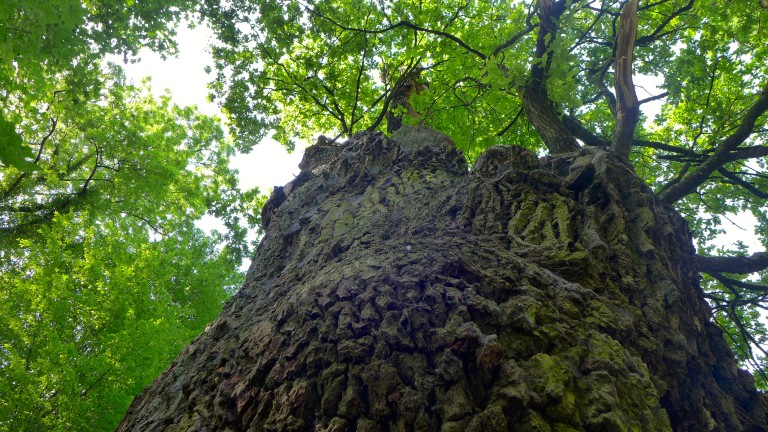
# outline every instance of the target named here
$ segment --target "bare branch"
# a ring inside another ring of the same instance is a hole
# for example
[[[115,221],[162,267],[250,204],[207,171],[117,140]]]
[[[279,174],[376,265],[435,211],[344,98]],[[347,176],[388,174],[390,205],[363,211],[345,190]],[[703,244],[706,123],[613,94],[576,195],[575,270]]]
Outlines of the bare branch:
[[[649,35],[643,36],[637,39],[636,45],[641,46],[646,46],[656,41],[669,34],[675,33],[678,30],[673,30],[665,31],[665,28],[676,18],[683,13],[691,9],[695,0],[689,0],[687,4],[683,6],[665,18],[665,20]],[[645,9],[652,7],[659,4],[664,3],[664,0],[655,4],[646,6]]]
[[[640,105],[667,97],[670,93],[666,91],[658,95],[652,96],[641,100],[637,103]]]
[[[725,273],[742,274],[754,273],[768,268],[768,252],[764,251],[755,253],[748,257],[743,256],[715,257],[696,255],[695,262],[698,270],[709,274],[725,272]]]
[[[728,183],[740,186],[759,198],[764,199],[768,199],[768,193],[759,189],[750,183],[741,178],[737,175],[723,168],[717,170],[721,174],[728,180]]]
[[[754,146],[750,147],[746,147],[737,149],[728,153],[724,158],[726,162],[730,162],[738,160],[757,158],[761,157],[768,156],[768,146]]]
[[[312,8],[307,5],[302,5],[306,10],[312,14],[331,23],[337,27],[343,30],[358,32],[368,34],[380,34],[385,33],[400,27],[405,27],[414,30],[446,38],[454,42],[469,52],[484,60],[488,59],[486,55],[470,46],[462,40],[454,35],[443,31],[427,29],[405,20],[401,20],[398,22],[379,29],[363,29],[346,26]]]

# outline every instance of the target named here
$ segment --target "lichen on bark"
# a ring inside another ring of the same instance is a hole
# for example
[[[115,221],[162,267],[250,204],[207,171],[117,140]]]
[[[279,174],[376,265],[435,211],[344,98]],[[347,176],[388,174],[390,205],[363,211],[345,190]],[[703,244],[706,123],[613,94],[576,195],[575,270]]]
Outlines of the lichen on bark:
[[[661,203],[626,164],[604,149],[590,148],[543,158],[516,146],[490,147],[470,170],[447,136],[426,128],[404,127],[390,139],[380,133],[360,134],[339,145],[317,145],[307,150],[299,177],[280,191],[264,212],[269,224],[242,288],[206,332],[184,350],[165,373],[136,398],[119,430],[300,431],[756,431],[768,429],[768,405],[747,373],[739,370],[702,297],[694,265],[694,252],[686,223],[672,208]]]

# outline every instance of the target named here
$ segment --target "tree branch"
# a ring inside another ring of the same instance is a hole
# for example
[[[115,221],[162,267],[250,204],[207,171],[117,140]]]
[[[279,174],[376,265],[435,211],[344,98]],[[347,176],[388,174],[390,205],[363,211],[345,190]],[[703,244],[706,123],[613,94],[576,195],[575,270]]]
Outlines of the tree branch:
[[[766,84],[755,103],[751,106],[734,132],[718,144],[711,156],[694,171],[660,195],[661,201],[670,204],[697,190],[698,186],[705,182],[712,173],[728,162],[732,152],[749,137],[752,133],[758,118],[768,111],[768,84]]]
[[[562,124],[573,134],[573,136],[580,140],[586,145],[591,146],[606,147],[610,145],[610,142],[601,138],[590,131],[578,120],[568,115],[562,115]]]
[[[723,272],[727,273],[742,274],[754,273],[768,268],[768,251],[754,253],[750,257],[742,256],[715,257],[696,255],[695,262],[697,269],[702,272],[710,274]]]
[[[638,102],[639,105],[643,105],[643,104],[667,97],[669,93],[670,92],[667,91],[663,92],[658,95],[653,96],[643,99]]]
[[[721,174],[732,184],[740,186],[759,198],[764,199],[768,199],[768,193],[762,191],[753,185],[738,176],[732,172],[729,171],[724,168],[719,168],[718,171]]]
[[[550,98],[547,89],[547,76],[550,69],[553,56],[551,48],[557,34],[559,20],[566,9],[567,2],[563,0],[556,1],[550,0],[538,0],[539,28],[536,43],[535,59],[531,62],[529,79],[526,85],[520,87],[518,91],[530,123],[542,139],[548,150],[552,154],[574,151],[580,148],[573,135],[561,120],[562,114]]]
[[[668,16],[666,18],[650,35],[643,36],[637,39],[636,44],[638,46],[646,46],[668,34],[674,33],[675,30],[663,32],[667,25],[680,15],[692,8],[695,0],[689,0],[687,4],[683,6]],[[665,2],[659,2],[652,5],[646,5],[644,10]]]
[[[623,7],[620,19],[620,24],[615,53],[615,92],[617,101],[616,128],[611,146],[614,153],[624,160],[628,161],[634,133],[639,117],[639,105],[634,86],[632,75],[633,53],[638,24],[637,11],[638,0],[630,0]]]
[[[41,157],[44,148],[46,143],[50,138],[53,134],[57,127],[58,123],[58,118],[51,118],[52,122],[51,127],[47,133],[42,139],[39,144],[38,152],[33,162],[34,164],[38,163]],[[2,195],[2,200],[8,199],[12,193],[16,190],[28,173],[23,171]]]
[[[515,44],[526,35],[534,30],[535,26],[531,25],[529,20],[527,20],[527,24],[525,28],[506,41],[498,45],[494,50],[491,55],[495,56],[502,52],[505,49]]]
[[[741,288],[745,290],[762,294],[768,294],[768,287],[748,282],[738,280],[724,276],[720,273],[712,271],[712,273],[704,272],[709,274],[717,280],[724,284],[726,287],[734,293],[738,292],[738,290],[734,290],[731,288],[736,287]]]
[[[462,40],[454,35],[443,31],[433,30],[419,26],[409,21],[403,20],[379,29],[369,30],[346,26],[312,8],[305,4],[303,7],[312,14],[333,24],[342,30],[358,32],[368,34],[380,34],[385,33],[400,27],[405,27],[414,30],[446,38],[454,42],[467,51],[484,60],[488,59],[486,55],[470,46]]]
[[[688,149],[672,145],[665,143],[653,141],[639,140],[634,140],[633,145],[643,147],[647,147],[688,156],[693,157],[701,157],[700,154]]]
[[[517,121],[523,112],[524,110],[523,106],[521,104],[521,106],[517,113],[511,122],[501,130],[495,134],[497,135],[495,136],[499,137],[503,136]]]

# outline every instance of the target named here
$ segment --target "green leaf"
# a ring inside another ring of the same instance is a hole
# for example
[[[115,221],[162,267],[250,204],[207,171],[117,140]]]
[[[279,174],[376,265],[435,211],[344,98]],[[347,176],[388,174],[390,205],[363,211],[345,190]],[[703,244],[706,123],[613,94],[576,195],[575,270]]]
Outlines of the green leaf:
[[[21,171],[32,171],[37,169],[36,165],[27,159],[34,159],[34,154],[31,148],[23,144],[22,137],[16,132],[16,128],[14,124],[6,120],[0,112],[0,163],[6,166],[10,166],[16,168]]]

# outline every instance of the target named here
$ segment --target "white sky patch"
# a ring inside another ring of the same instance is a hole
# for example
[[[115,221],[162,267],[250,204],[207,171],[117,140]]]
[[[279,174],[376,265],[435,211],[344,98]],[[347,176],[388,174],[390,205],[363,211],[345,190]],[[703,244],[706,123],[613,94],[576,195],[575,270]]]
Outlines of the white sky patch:
[[[140,62],[131,64],[124,64],[119,56],[113,56],[106,59],[115,63],[121,64],[129,81],[137,84],[147,77],[151,77],[151,88],[154,95],[159,96],[169,91],[174,103],[183,106],[195,105],[203,114],[225,118],[217,105],[209,101],[207,84],[214,78],[204,72],[205,67],[214,64],[208,48],[214,37],[212,31],[207,26],[199,25],[193,29],[182,25],[179,29],[177,38],[179,50],[178,57],[170,57],[165,60],[158,54],[146,49],[139,52]],[[307,143],[297,143],[295,152],[288,153],[285,148],[273,140],[263,140],[250,154],[238,154],[230,162],[230,167],[239,170],[239,183],[242,190],[258,187],[262,194],[269,194],[273,187],[283,185],[294,178],[299,172],[298,166]],[[213,229],[223,231],[224,227],[218,219],[205,215],[196,225],[207,232]]]
[[[212,80],[211,76],[205,73],[204,67],[214,64],[208,48],[213,38],[213,33],[208,27],[200,25],[193,29],[183,26],[179,28],[178,34],[179,56],[163,60],[159,54],[143,49],[139,54],[140,62],[132,64],[122,64],[128,79],[137,84],[146,77],[151,77],[152,94],[163,95],[167,89],[170,93],[174,103],[184,106],[196,105],[200,111],[206,114],[224,117],[217,105],[209,101],[207,83]],[[230,162],[230,166],[239,170],[240,187],[245,190],[258,186],[263,193],[268,193],[274,185],[284,185],[300,172],[297,167],[306,146],[297,142],[296,150],[290,154],[281,146],[272,140],[264,140],[248,155],[239,154]],[[121,63],[119,56],[108,59],[116,63]]]

